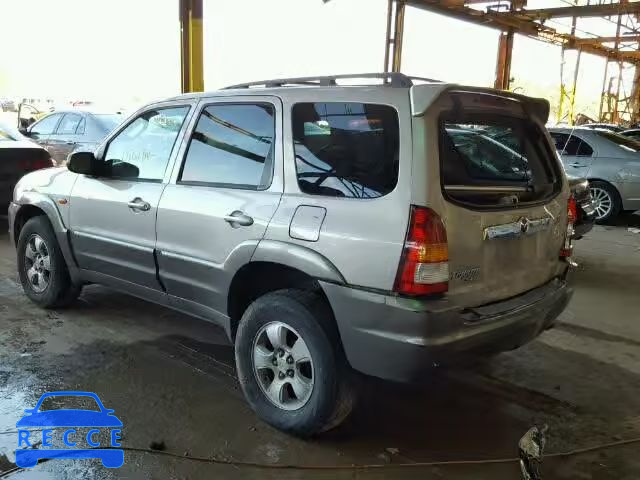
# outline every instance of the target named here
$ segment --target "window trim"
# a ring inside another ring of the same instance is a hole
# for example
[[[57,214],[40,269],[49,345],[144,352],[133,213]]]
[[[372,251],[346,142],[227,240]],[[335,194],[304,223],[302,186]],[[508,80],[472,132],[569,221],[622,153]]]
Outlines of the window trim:
[[[381,100],[369,99],[358,99],[354,100],[348,99],[341,100],[311,99],[296,99],[290,102],[289,115],[289,127],[291,134],[291,153],[293,161],[293,175],[294,183],[297,193],[314,197],[337,199],[351,201],[375,201],[387,197],[392,194],[397,190],[400,183],[403,149],[402,134],[403,124],[402,115],[399,109],[396,105]],[[319,104],[317,103],[328,104],[332,103],[335,104],[356,103],[366,105],[372,105],[391,108],[396,116],[398,132],[397,170],[397,174],[393,188],[384,194],[374,197],[335,196],[318,193],[309,193],[302,190],[299,181],[297,165],[297,156],[295,148],[295,140],[293,134],[293,124],[294,116],[293,112],[296,105],[305,104]]]
[[[265,191],[270,189],[273,184],[275,174],[276,156],[276,151],[278,139],[277,134],[278,109],[276,103],[268,100],[261,99],[259,100],[241,100],[219,101],[208,101],[202,104],[198,110],[188,136],[186,146],[182,155],[181,163],[176,177],[175,184],[178,185],[215,188],[220,188],[253,191]],[[199,121],[207,108],[220,105],[228,106],[241,105],[268,105],[272,108],[273,114],[273,133],[272,154],[270,180],[268,185],[257,185],[217,182],[195,181],[185,181],[181,179],[183,174],[194,133],[196,132]]]
[[[151,105],[138,111],[111,133],[105,142],[96,151],[99,161],[106,161],[105,157],[112,142],[116,138],[133,123],[142,116],[150,112],[176,108],[187,107],[186,113],[171,150],[163,175],[162,179],[131,178],[115,177],[101,175],[95,178],[107,179],[113,181],[137,182],[142,183],[164,183],[169,167],[173,167],[173,163],[174,152],[177,152],[176,147],[177,145],[179,150],[179,142],[183,141],[185,127],[189,122],[193,103],[180,103],[173,104]]]
[[[82,115],[81,114],[82,118],[76,129],[75,134],[78,135],[84,135],[86,130],[86,125],[87,115]],[[83,127],[81,131],[80,130],[81,125]]]

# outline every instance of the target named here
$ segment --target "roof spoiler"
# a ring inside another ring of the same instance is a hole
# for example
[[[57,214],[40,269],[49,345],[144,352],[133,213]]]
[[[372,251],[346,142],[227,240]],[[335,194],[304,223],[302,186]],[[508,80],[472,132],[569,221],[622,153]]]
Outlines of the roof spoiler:
[[[429,85],[415,85],[410,89],[410,93],[412,112],[413,116],[422,116],[431,105],[446,92],[454,92],[477,93],[511,99],[520,103],[527,114],[536,118],[543,124],[547,123],[550,111],[550,105],[547,99],[531,97],[507,91],[481,87],[469,87],[460,85],[450,84],[437,85],[431,84]]]

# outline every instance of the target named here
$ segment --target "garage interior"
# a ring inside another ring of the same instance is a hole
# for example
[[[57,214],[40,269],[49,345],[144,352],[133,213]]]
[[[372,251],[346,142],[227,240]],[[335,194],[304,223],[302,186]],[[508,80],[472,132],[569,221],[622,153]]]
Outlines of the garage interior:
[[[337,478],[517,479],[521,474],[517,459],[519,438],[533,425],[548,425],[542,479],[640,479],[640,296],[640,216],[629,212],[620,215],[611,225],[598,225],[574,246],[577,265],[571,272],[575,295],[554,327],[527,345],[463,369],[438,369],[420,385],[399,385],[361,377],[362,403],[345,425],[314,440],[298,440],[261,423],[243,399],[235,374],[232,348],[221,329],[207,323],[99,286],[88,286],[74,307],[57,311],[42,311],[25,298],[18,278],[14,247],[8,239],[6,218],[0,217],[0,478],[177,478]],[[595,122],[636,124],[640,117],[640,40],[640,1],[559,2],[563,5],[537,9],[535,1],[517,0],[490,2],[474,0],[388,0],[386,47],[380,56],[385,72],[401,72],[404,17],[415,7],[502,31],[496,50],[495,88],[509,90],[513,35],[525,35],[576,52],[576,64],[559,66],[561,78],[557,121],[572,125],[581,121],[574,104],[579,85],[581,52],[607,58],[598,117]],[[119,470],[104,470],[97,460],[78,462],[67,460],[43,462],[35,470],[19,470],[13,462],[15,420],[39,391],[80,390],[99,392],[102,401],[117,412],[127,411],[124,435],[126,462]],[[179,10],[181,29],[181,76],[183,93],[204,90],[202,0],[181,0]],[[615,24],[616,36],[590,36],[577,28],[579,19],[596,17]],[[549,19],[569,18],[573,27],[569,32],[555,28]],[[623,72],[634,68],[633,83],[625,86]]]

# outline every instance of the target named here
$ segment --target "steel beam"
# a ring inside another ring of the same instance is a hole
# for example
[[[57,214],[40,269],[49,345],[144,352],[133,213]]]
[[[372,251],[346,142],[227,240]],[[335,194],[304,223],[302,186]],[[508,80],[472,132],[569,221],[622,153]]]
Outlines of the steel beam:
[[[404,0],[388,0],[387,24],[385,49],[384,72],[401,72],[401,67],[402,50],[404,26],[405,4]]]
[[[181,30],[181,84],[183,93],[204,91],[203,65],[203,26],[202,22],[203,4],[202,0],[180,0],[179,5],[179,14]]]
[[[576,46],[609,43],[615,43],[616,41],[620,43],[635,43],[640,41],[640,34],[634,34],[632,35],[622,35],[618,37],[613,36],[603,37],[581,38],[577,38],[573,40],[573,44]]]
[[[572,6],[537,9],[530,9],[522,10],[506,13],[500,13],[503,15],[510,15],[525,16],[530,19],[541,20],[553,18],[570,17],[586,18],[587,17],[601,17],[618,15],[623,14],[636,14],[640,13],[640,0],[633,2],[626,2]]]
[[[574,35],[557,32],[555,29],[515,14],[490,11],[483,11],[465,7],[443,5],[439,0],[407,0],[407,4],[414,7],[445,15],[482,26],[488,27],[505,31],[512,29],[516,33],[528,36],[548,43],[567,48],[575,48],[575,41],[579,38]],[[611,60],[626,62],[636,64],[640,64],[640,57],[636,51],[622,51],[599,44],[580,45],[580,49],[584,52],[607,58]],[[630,5],[640,4],[640,2],[634,2]]]
[[[514,31],[511,29],[500,34],[498,45],[498,52],[496,64],[496,75],[494,83],[494,88],[504,90],[508,90],[510,86],[510,82]]]

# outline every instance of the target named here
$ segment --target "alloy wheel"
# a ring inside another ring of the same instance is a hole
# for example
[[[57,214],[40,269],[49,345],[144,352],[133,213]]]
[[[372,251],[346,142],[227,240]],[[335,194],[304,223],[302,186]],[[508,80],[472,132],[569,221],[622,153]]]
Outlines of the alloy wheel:
[[[596,219],[600,220],[606,217],[611,213],[613,206],[613,199],[608,191],[602,188],[598,187],[591,187],[590,191],[592,199],[596,213]]]
[[[313,363],[310,352],[305,342],[298,332],[290,326],[281,322],[272,322],[263,326],[258,332],[253,343],[253,367],[255,376],[265,396],[276,406],[285,410],[297,410],[303,407],[308,401],[313,391],[314,383],[314,372]]]
[[[42,293],[48,288],[51,277],[51,261],[49,249],[42,237],[36,234],[32,234],[28,239],[24,253],[26,276],[30,286],[35,293]]]

